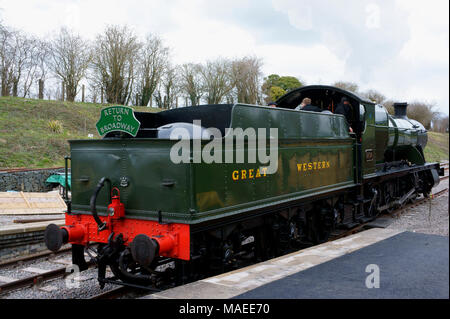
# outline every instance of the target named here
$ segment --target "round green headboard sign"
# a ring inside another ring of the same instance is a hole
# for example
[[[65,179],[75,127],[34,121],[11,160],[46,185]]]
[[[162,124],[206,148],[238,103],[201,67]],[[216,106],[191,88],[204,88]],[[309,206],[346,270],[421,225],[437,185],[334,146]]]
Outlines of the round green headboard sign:
[[[133,110],[131,107],[123,106],[110,106],[112,107],[107,107],[101,110],[100,120],[95,124],[100,137],[110,132],[116,131],[120,131],[128,133],[134,137],[136,136],[140,126],[140,122],[136,118]]]

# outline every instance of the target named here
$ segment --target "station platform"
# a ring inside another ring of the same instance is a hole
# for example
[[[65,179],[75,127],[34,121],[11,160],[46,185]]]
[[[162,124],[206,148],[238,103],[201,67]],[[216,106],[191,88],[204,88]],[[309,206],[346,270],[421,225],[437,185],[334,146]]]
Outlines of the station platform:
[[[65,221],[63,218],[62,220],[58,220],[26,223],[24,224],[9,224],[0,226],[0,261],[3,261],[29,254],[37,253],[47,249],[44,243],[44,233],[48,224],[53,223],[59,226],[65,226]]]
[[[335,241],[329,242],[244,268],[143,297],[153,299],[231,299],[301,299],[340,298],[362,299],[399,298],[449,298],[449,237],[408,232],[389,229],[374,228]]]
[[[37,222],[22,224],[16,224],[4,225],[0,227],[0,237],[2,236],[26,233],[36,232],[40,231],[44,232],[47,226],[52,223],[58,226],[65,226],[65,220],[63,219],[55,220],[57,219],[50,221]]]

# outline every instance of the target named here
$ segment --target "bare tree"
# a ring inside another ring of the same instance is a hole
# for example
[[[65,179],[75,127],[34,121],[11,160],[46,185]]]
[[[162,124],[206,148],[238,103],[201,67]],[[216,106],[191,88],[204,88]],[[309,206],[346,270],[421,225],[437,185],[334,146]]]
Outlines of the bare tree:
[[[419,101],[414,101],[409,103],[408,102],[407,112],[407,116],[411,119],[413,119],[421,123],[428,131],[431,127],[432,120],[435,120],[438,116],[438,112],[435,111],[435,104]],[[386,100],[383,104],[386,108],[389,114],[396,114],[393,106],[394,101],[390,100]]]
[[[28,95],[30,87],[34,80],[36,73],[35,57],[37,53],[37,40],[19,31],[6,28],[2,26],[0,29],[0,69],[2,85],[2,95],[5,96],[12,95],[16,97],[20,94],[24,97]]]
[[[389,99],[389,100],[384,101],[383,106],[385,106],[386,109],[389,114],[394,115],[394,109],[393,104],[395,103],[394,101]]]
[[[140,57],[138,69],[139,77],[139,82],[138,92],[140,99],[140,105],[147,106],[159,82],[168,62],[168,48],[163,46],[162,40],[157,36],[150,34],[146,36],[146,40],[139,54]]]
[[[104,90],[107,102],[112,103],[128,104],[133,92],[133,86],[136,75],[135,69],[135,65],[138,53],[141,46],[137,38],[131,30],[126,26],[108,26],[102,35],[97,36],[96,43],[93,67],[97,80],[101,85]]]
[[[431,123],[436,117],[437,113],[435,110],[435,105],[430,103],[417,101],[408,104],[407,111],[407,116],[412,119],[421,122],[428,131],[431,127]]]
[[[208,61],[201,69],[201,73],[204,85],[205,95],[208,104],[216,104],[221,103],[225,96],[233,89],[234,85],[233,80],[231,74],[231,63],[228,59],[219,58],[212,61]]]
[[[22,97],[26,97],[30,95],[31,86],[36,83],[37,79],[44,81],[46,76],[47,70],[47,66],[46,64],[48,56],[48,50],[45,43],[43,43],[40,39],[32,37],[28,37],[25,42],[23,51],[25,56],[26,56],[23,70],[21,76],[20,80],[21,86],[21,93]],[[43,81],[42,83],[42,90],[43,88]]]
[[[438,113],[440,114],[437,114],[435,119],[433,120],[432,125],[433,131],[444,133],[448,133],[449,131],[449,116],[442,113]]]
[[[180,88],[179,83],[179,79],[177,73],[177,68],[172,66],[168,65],[165,71],[161,81],[159,84],[155,94],[154,95],[157,105],[160,108],[166,109],[170,109],[178,106],[177,97]]]
[[[45,82],[47,79],[49,69],[50,57],[51,57],[50,52],[50,43],[44,40],[40,39],[37,42],[37,47],[36,52],[34,58],[34,62],[36,66],[36,78],[38,79],[39,83],[38,97],[43,100],[45,88],[44,88]]]
[[[61,28],[59,33],[51,42],[51,58],[50,66],[55,75],[61,79],[65,85],[66,95],[68,101],[74,101],[78,91],[79,82],[86,76],[87,69],[92,59],[92,51],[88,42],[65,28]]]
[[[100,86],[94,81],[89,81],[88,89],[89,93],[90,94],[88,94],[92,103],[97,103],[100,101],[101,97],[101,86]]]
[[[12,83],[12,70],[14,62],[15,51],[12,42],[13,35],[13,31],[10,30],[2,25],[0,25],[0,67],[1,89],[1,96],[9,96],[10,94]]]
[[[378,104],[382,104],[385,100],[386,102],[386,97],[382,94],[375,90],[371,90],[373,89],[367,91],[362,94],[364,96],[370,100]]]
[[[354,93],[358,93],[359,88],[357,84],[352,82],[338,81],[333,84],[333,86],[349,91]]]
[[[179,70],[180,76],[180,88],[183,93],[188,97],[191,105],[194,106],[200,104],[200,100],[204,92],[204,88],[203,81],[201,73],[202,67],[200,64],[187,63],[182,65]]]
[[[232,61],[231,66],[231,77],[236,90],[237,102],[252,104],[262,103],[261,90],[260,92],[262,74],[261,70],[262,64],[261,59],[254,57],[243,57],[243,58]]]
[[[13,54],[11,57],[12,62],[10,71],[11,77],[10,81],[12,86],[12,96],[17,97],[18,95],[18,89],[21,78],[27,63],[29,62],[31,47],[28,42],[25,36],[17,31],[12,33],[12,38]]]

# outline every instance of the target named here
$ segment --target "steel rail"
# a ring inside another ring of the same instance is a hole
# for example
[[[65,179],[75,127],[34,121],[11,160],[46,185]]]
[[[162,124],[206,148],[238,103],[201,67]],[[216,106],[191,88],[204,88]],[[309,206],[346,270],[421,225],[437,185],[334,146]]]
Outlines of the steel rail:
[[[6,283],[0,285],[0,295],[9,292],[19,289],[24,288],[31,287],[36,285],[40,285],[45,282],[57,278],[64,277],[71,274],[71,273],[66,272],[67,266],[52,270],[42,273],[19,279]],[[89,269],[94,263],[88,262]]]
[[[17,263],[21,263],[49,256],[56,256],[67,252],[71,250],[71,247],[61,248],[58,252],[47,251],[49,250],[42,252],[33,254],[14,258],[0,262],[0,268],[3,268]]]
[[[8,292],[22,288],[27,287],[33,286],[55,278],[62,277],[66,274],[66,267],[63,267],[43,273],[16,280],[11,282],[0,285],[0,295]]]

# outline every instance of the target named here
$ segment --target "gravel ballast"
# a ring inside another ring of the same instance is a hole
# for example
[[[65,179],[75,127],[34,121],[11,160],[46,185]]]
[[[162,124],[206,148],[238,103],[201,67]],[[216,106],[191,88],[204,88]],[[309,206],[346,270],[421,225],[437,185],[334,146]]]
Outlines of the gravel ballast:
[[[438,197],[419,206],[413,208],[403,213],[399,218],[395,218],[394,220],[387,228],[397,229],[401,230],[446,236],[449,236],[449,226],[448,191]],[[433,189],[433,194],[448,187],[449,179],[441,181],[439,185]]]

